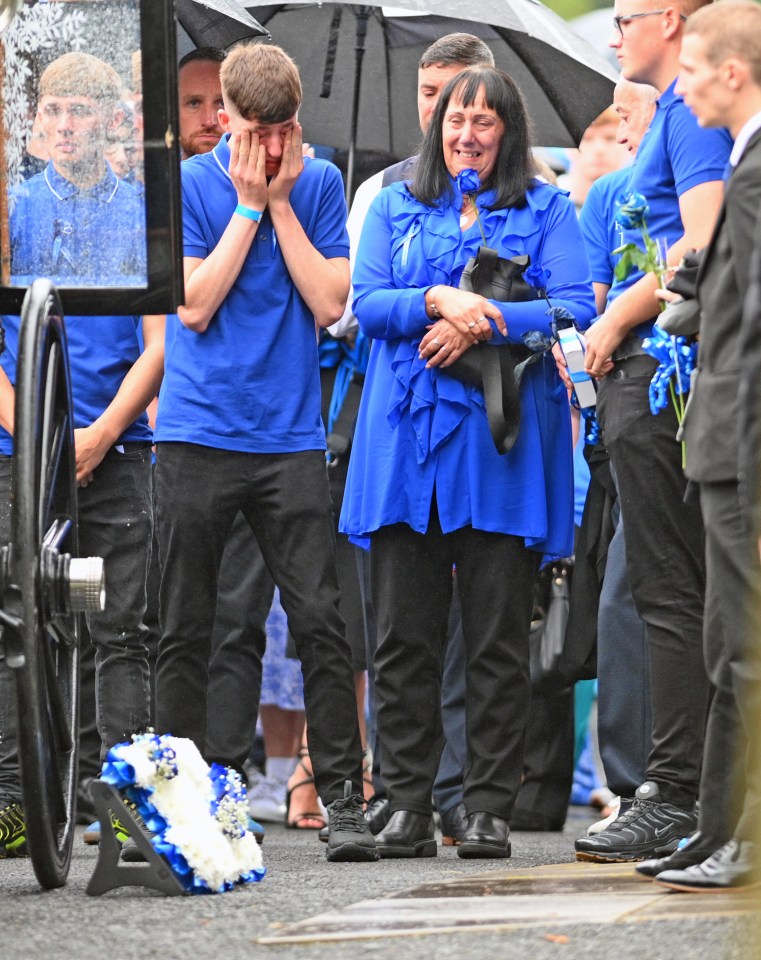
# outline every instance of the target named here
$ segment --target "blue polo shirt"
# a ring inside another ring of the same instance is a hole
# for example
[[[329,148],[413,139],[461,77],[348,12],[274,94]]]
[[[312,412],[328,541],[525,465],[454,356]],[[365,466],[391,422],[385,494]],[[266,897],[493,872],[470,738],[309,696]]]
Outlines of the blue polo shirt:
[[[635,164],[631,169],[628,190],[639,192],[646,197],[649,207],[647,219],[648,230],[653,240],[664,237],[670,247],[683,235],[684,229],[679,208],[679,197],[694,187],[710,181],[721,181],[732,147],[731,137],[726,130],[717,128],[701,128],[682,98],[674,93],[676,79],[658,99],[656,112],[648,130],[640,143]],[[635,269],[626,281],[615,281],[609,295],[610,301],[643,276]],[[623,243],[634,242],[644,249],[641,232],[637,230],[623,230]],[[653,321],[634,328],[633,333],[643,337],[652,334]]]
[[[113,400],[125,376],[142,352],[138,336],[139,316],[67,316],[65,320],[72,387],[72,397],[75,428],[88,426],[101,415]],[[0,358],[0,362],[10,381],[15,384],[19,325],[19,316],[2,316],[2,322],[5,332],[5,349]],[[144,412],[122,435],[117,442],[136,441],[149,441],[153,437]],[[9,434],[0,427],[0,453],[10,456],[13,452],[13,442]]]
[[[59,174],[50,162],[44,171],[14,187],[10,193],[11,271],[15,285],[28,286],[36,277],[50,277],[60,286],[145,286],[147,282],[145,212],[138,194],[131,185],[116,177],[107,164],[104,179],[90,189],[82,190]]]
[[[621,256],[612,254],[622,243],[622,232],[616,221],[617,202],[626,192],[633,168],[628,166],[602,176],[591,185],[580,214],[580,223],[590,266],[593,282],[612,286],[614,282],[614,269]],[[616,285],[616,296],[634,282],[631,274],[630,278]]]
[[[205,332],[199,334],[186,328],[176,316],[167,318],[165,373],[159,399],[156,441],[180,441],[240,452],[283,453],[326,448],[322,423],[317,342],[314,318],[289,275],[268,213],[266,209],[239,275]],[[204,259],[216,247],[234,212],[238,197],[228,173],[229,148],[226,135],[211,153],[190,158],[182,163],[184,255]],[[314,159],[307,161],[289,196],[293,210],[313,246],[327,259],[350,256],[343,189],[339,170],[329,162]]]
[[[83,191],[61,176],[50,163],[44,171],[11,190],[10,241],[13,285],[26,286],[39,276],[47,276],[60,286],[103,286],[146,285],[144,210],[135,191],[114,175],[109,166],[103,180],[90,190]],[[71,377],[75,428],[89,426],[112,402],[123,380],[142,351],[138,335],[139,316],[65,316]],[[19,316],[2,316],[6,344],[0,362],[11,383],[15,384],[19,326]],[[150,441],[152,436],[145,413],[140,416],[117,441]],[[0,427],[0,454],[12,455],[14,442],[8,433]]]

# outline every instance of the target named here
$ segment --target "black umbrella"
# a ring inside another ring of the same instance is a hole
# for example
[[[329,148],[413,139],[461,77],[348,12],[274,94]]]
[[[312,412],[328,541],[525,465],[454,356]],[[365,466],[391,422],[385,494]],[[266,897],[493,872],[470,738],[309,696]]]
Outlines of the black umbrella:
[[[616,73],[610,65],[562,19],[536,0],[396,0],[394,9],[372,4],[330,3],[258,4],[246,0],[245,5],[270,32],[274,40],[291,54],[300,68],[305,92],[301,118],[307,140],[348,150],[351,171],[355,149],[386,151],[402,158],[415,152],[420,137],[416,106],[417,63],[423,51],[436,39],[450,32],[468,32],[483,38],[494,53],[496,63],[513,77],[524,93],[534,125],[536,142],[549,146],[576,146],[589,123],[611,103]]]
[[[175,0],[176,14],[178,22],[194,45],[198,47],[208,46],[226,48],[237,41],[258,36],[268,36],[268,32],[245,8],[239,0]]]

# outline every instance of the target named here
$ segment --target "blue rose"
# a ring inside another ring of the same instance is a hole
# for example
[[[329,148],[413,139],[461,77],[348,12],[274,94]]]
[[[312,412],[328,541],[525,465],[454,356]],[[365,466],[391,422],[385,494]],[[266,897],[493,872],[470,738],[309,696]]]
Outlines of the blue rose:
[[[646,198],[640,193],[633,191],[619,199],[616,221],[623,229],[645,229],[649,207]]]
[[[550,271],[544,270],[539,264],[531,264],[524,270],[524,277],[530,285],[540,290],[545,290],[551,276]]]
[[[456,184],[462,195],[469,194],[473,194],[477,193],[481,186],[479,175],[474,169],[464,169],[457,174],[456,179]]]

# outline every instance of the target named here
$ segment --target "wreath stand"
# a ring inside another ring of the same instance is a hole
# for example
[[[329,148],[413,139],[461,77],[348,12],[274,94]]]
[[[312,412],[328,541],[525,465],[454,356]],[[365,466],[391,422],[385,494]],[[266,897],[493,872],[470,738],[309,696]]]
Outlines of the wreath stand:
[[[140,886],[156,890],[167,896],[185,895],[186,891],[163,857],[153,848],[147,831],[140,823],[131,809],[124,804],[122,796],[113,786],[100,780],[93,780],[89,789],[101,829],[98,860],[86,890],[89,896],[98,896],[116,888],[130,886]],[[128,827],[130,836],[145,857],[145,863],[125,863],[120,860],[121,845],[117,839],[112,822],[112,814]]]

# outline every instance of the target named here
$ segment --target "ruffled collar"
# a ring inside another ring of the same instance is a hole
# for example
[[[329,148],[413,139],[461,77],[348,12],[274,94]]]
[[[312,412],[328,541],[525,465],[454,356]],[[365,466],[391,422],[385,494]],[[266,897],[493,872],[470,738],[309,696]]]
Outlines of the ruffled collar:
[[[482,242],[479,230],[472,229],[463,234],[460,228],[460,214],[463,198],[455,180],[451,179],[451,190],[433,207],[428,207],[414,197],[405,183],[394,184],[389,187],[396,195],[390,209],[392,232],[392,250],[402,244],[400,263],[393,263],[394,273],[403,285],[414,286],[441,283],[455,285],[468,258]],[[501,255],[510,256],[525,252],[527,241],[543,229],[546,211],[562,191],[535,178],[533,189],[527,191],[525,207],[519,208],[490,209],[496,196],[493,190],[481,191],[476,200],[481,224],[488,244],[498,236]],[[428,240],[424,245],[412,242],[419,232]]]
[[[460,227],[462,195],[453,179],[452,190],[435,207],[428,207],[415,198],[403,182],[388,187],[395,193],[389,207],[392,230],[391,255],[393,273],[397,287],[423,287],[439,283],[456,286],[466,262],[483,242],[479,230],[471,229],[463,233]],[[437,451],[454,432],[474,405],[484,406],[483,392],[452,377],[429,368],[418,353],[419,338],[398,340],[391,363],[394,374],[387,410],[389,425],[396,428],[404,415],[409,415],[416,440],[417,460],[421,463]],[[482,191],[476,199],[487,245],[498,245],[501,255],[510,256],[525,253],[528,239],[543,229],[546,210],[561,191],[537,179],[524,208],[488,209],[495,198],[493,190]]]

